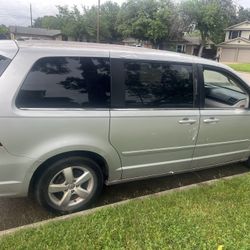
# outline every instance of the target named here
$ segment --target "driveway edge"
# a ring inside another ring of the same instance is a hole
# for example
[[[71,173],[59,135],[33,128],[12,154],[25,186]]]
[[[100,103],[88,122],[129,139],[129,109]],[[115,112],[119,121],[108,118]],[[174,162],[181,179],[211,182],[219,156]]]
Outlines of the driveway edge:
[[[217,179],[210,180],[198,183],[180,187],[160,192],[142,196],[122,201],[98,207],[86,210],[72,214],[62,216],[42,221],[10,229],[4,231],[0,231],[0,238],[7,235],[12,234],[16,232],[24,229],[35,228],[45,225],[49,223],[54,222],[71,219],[79,216],[83,216],[88,215],[105,208],[116,207],[127,203],[131,201],[144,199],[152,197],[156,197],[166,195],[174,192],[178,192],[191,189],[195,187],[204,186],[209,186],[213,184],[222,180],[228,180],[243,176],[249,174],[249,172],[245,173],[224,177]]]

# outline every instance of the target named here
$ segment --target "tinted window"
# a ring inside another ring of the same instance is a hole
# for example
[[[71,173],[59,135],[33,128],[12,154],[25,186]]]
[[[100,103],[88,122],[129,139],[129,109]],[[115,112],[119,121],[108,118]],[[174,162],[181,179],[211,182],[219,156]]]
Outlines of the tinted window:
[[[17,107],[28,108],[86,108],[90,107],[99,108],[108,107],[110,102],[110,70],[109,59],[103,58],[58,57],[57,57],[52,57],[48,58],[43,58],[37,61],[32,68],[22,86],[17,98],[16,103]]]
[[[205,69],[203,73],[204,77],[205,91],[205,107],[208,108],[247,108],[249,104],[248,96],[246,92],[241,88],[239,83],[229,75],[224,73],[213,70]]]
[[[125,64],[125,87],[126,91],[125,96],[126,107],[137,108],[137,107],[148,108],[163,108],[167,107],[174,108],[184,108],[193,106],[193,76],[192,65],[184,65],[163,63],[145,62],[135,63],[129,62]]]
[[[1,55],[0,56],[0,77],[9,64],[11,60],[10,59],[5,57]]]

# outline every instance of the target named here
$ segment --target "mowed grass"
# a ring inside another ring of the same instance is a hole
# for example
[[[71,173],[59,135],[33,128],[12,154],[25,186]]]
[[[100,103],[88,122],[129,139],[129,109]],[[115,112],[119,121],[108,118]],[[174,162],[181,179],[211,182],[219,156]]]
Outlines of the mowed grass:
[[[246,72],[250,72],[250,63],[246,64],[248,63],[243,64],[244,63],[240,64],[228,64],[228,66],[230,66],[232,68],[237,71]]]
[[[126,204],[115,207],[102,209],[93,214],[80,217],[76,217],[70,220],[51,223],[35,229],[31,229],[20,231],[13,235],[3,237],[0,241],[0,249],[95,249],[190,249],[215,249],[217,250],[219,246],[224,245],[223,250],[232,249],[237,249],[245,250],[250,249],[250,173],[242,177],[237,177],[231,180],[222,180],[210,186],[205,185],[185,191],[177,192],[162,196],[132,201]]]

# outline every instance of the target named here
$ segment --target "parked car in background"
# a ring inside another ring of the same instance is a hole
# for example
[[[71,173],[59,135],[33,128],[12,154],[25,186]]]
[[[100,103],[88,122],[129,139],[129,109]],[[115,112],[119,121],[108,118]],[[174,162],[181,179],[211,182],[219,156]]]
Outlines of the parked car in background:
[[[226,66],[212,61],[176,53],[141,48],[99,44],[44,41],[26,41],[22,42],[0,41],[0,196],[26,196],[32,193],[41,205],[57,213],[66,213],[78,211],[87,208],[99,195],[104,184],[108,185],[135,180],[197,170],[234,162],[248,161],[250,154],[250,134],[249,89],[246,83],[232,70]]]

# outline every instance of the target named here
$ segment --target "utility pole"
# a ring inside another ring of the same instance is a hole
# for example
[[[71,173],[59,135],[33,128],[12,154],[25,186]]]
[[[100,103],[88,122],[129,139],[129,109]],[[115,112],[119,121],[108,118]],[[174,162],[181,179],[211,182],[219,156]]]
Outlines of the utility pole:
[[[96,38],[98,44],[100,41],[100,0],[98,0],[98,4],[97,15],[97,40]]]
[[[30,17],[31,27],[33,27],[33,23],[32,10],[32,6],[30,2]]]

